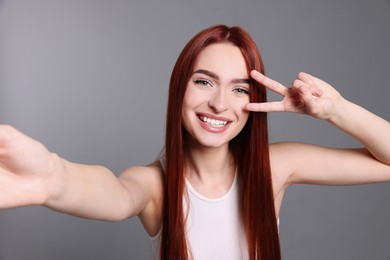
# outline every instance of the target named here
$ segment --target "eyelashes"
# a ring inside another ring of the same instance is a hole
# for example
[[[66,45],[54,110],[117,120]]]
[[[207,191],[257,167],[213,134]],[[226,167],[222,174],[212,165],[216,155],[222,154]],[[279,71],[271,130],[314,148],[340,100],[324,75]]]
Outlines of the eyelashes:
[[[211,82],[207,80],[203,79],[197,79],[192,81],[197,85],[208,86],[212,87],[213,86]]]
[[[196,85],[207,87],[214,87],[213,83],[210,81],[206,79],[194,79],[193,82]],[[234,86],[232,90],[235,93],[241,95],[248,95],[249,93],[249,88],[240,86]]]
[[[241,87],[235,87],[233,91],[239,94],[244,94],[248,95],[249,94],[249,90],[245,88]]]

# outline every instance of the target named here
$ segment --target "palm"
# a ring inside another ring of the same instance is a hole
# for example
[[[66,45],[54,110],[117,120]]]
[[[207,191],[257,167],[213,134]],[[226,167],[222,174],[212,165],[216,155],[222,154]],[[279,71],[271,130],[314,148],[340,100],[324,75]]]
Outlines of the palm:
[[[309,104],[302,99],[301,94],[298,89],[291,88],[287,88],[285,94],[284,98],[282,101],[282,105],[284,106],[284,110],[287,112],[301,113],[310,115],[321,118],[326,115],[330,114],[333,107],[333,103],[331,99],[327,97],[319,97],[313,96],[313,101]]]
[[[6,208],[38,203],[42,200],[47,193],[48,176],[52,170],[52,156],[46,148],[38,142],[24,135],[11,127],[5,126],[0,126],[0,208]]]

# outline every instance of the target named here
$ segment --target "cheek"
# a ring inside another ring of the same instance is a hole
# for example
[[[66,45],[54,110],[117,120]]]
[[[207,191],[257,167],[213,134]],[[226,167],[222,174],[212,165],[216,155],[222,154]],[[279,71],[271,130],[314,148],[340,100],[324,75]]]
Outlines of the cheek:
[[[243,121],[242,119],[244,126],[246,124],[249,118],[249,112],[245,111],[244,110],[242,117]]]
[[[185,112],[187,108],[191,107],[191,97],[192,95],[190,86],[187,85],[186,88],[186,90],[184,94],[182,106],[182,114],[184,117]]]
[[[189,83],[186,87],[186,88],[183,99],[183,109],[186,106],[191,106],[192,101],[193,103],[194,90],[193,88]]]
[[[194,100],[191,95],[192,94],[187,91],[185,94],[183,101],[181,112],[182,116],[182,124],[184,128],[188,131],[188,126],[192,124],[190,122],[191,120],[190,116],[193,109],[195,105],[194,102]]]
[[[243,103],[239,105],[241,106],[237,106],[237,116],[239,120],[241,127],[243,128],[246,124],[249,118],[250,114],[250,112],[245,109],[245,105],[248,103]]]
[[[198,108],[208,103],[207,101],[208,99],[207,93],[200,91],[192,86],[192,89],[190,86],[186,91],[183,99],[182,112],[190,110],[193,111]]]
[[[186,94],[184,97],[182,107],[182,112],[181,110],[182,114],[183,120],[184,121],[188,114],[190,109],[193,107],[192,100],[189,95]]]
[[[235,106],[235,111],[237,111],[236,113],[240,115],[240,117],[248,119],[249,115],[250,112],[245,108],[246,106],[249,102],[249,97],[244,99],[238,100],[237,100],[234,102]]]

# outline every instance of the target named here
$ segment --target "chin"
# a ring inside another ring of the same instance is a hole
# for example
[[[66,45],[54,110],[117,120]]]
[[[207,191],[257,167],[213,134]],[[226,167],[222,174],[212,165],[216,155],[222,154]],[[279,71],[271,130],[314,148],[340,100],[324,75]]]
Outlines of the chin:
[[[218,148],[223,146],[228,145],[229,141],[230,140],[223,140],[216,138],[210,138],[206,139],[204,138],[202,139],[197,139],[197,143],[201,146],[205,147],[206,148]]]
[[[185,131],[185,138],[187,139],[187,143],[191,145],[192,143],[196,148],[196,146],[204,148],[217,148],[222,147],[229,144],[229,141],[232,139],[229,133],[224,135],[219,133],[220,134],[212,133],[204,133],[203,131],[199,132],[196,131],[192,132]]]

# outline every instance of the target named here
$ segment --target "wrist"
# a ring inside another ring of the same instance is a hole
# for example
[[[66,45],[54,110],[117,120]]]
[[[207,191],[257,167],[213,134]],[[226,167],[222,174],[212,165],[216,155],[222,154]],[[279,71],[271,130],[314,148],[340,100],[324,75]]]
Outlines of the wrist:
[[[55,153],[51,153],[51,160],[52,164],[51,166],[51,170],[49,174],[49,178],[47,178],[46,191],[45,199],[41,204],[49,207],[59,200],[61,196],[64,192],[66,187],[66,173],[65,175],[66,169],[66,161]]]
[[[326,120],[331,123],[337,126],[338,125],[342,124],[343,121],[347,118],[349,113],[348,111],[350,107],[351,103],[347,100],[340,96],[334,104],[333,110],[331,114]]]

